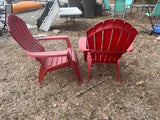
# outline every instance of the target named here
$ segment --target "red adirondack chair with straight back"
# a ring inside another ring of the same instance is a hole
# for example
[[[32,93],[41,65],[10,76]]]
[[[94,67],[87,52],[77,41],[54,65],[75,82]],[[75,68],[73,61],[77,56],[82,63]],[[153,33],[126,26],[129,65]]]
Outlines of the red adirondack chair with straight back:
[[[71,48],[71,45],[67,36],[51,36],[39,38],[37,39],[33,37],[26,25],[24,21],[20,18],[12,14],[9,14],[7,18],[7,24],[8,30],[13,37],[21,47],[25,49],[28,55],[28,56],[36,58],[40,63],[41,65],[39,73],[39,79],[38,84],[40,84],[43,78],[47,72],[66,67],[71,65],[72,66],[77,78],[79,83],[81,84],[82,82],[78,66],[78,60],[75,52],[73,48]],[[44,47],[38,42],[42,40],[65,40],[68,48],[62,51],[45,51]]]
[[[127,52],[131,52],[133,49],[132,43],[136,36],[138,32],[137,31],[132,25],[125,21],[120,19],[109,19],[102,22],[101,22],[92,27],[86,32],[87,36],[87,38],[85,37],[79,39],[79,47],[84,53],[84,59],[86,62],[88,57],[88,72],[87,79],[89,83],[91,67],[92,63],[97,63],[116,64],[117,66],[117,81],[119,84],[120,80],[120,71],[119,60],[123,53]]]

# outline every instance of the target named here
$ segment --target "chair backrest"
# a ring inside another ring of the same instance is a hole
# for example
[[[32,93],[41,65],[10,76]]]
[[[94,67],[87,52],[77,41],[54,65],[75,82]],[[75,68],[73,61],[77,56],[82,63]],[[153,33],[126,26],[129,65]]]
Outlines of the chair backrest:
[[[156,5],[152,13],[152,16],[160,16],[160,0],[159,0]]]
[[[27,51],[34,52],[40,52],[45,51],[41,44],[37,41],[36,40],[32,35],[28,28],[27,27],[24,21],[20,18],[13,14],[9,14],[7,17],[7,26],[8,30],[12,36],[16,41],[19,45]],[[37,59],[38,61],[42,63],[43,60],[41,59]]]
[[[104,0],[104,6],[105,10],[109,10],[110,8],[108,0]]]
[[[125,8],[125,0],[115,0],[115,4],[114,9],[115,12],[124,12]]]
[[[132,4],[133,0],[126,0],[125,3],[127,6],[125,7],[129,9],[131,6],[129,6]],[[127,5],[128,3],[129,5]]]
[[[97,61],[98,62],[114,62],[121,57],[122,54],[126,51],[133,41],[137,34],[137,31],[132,25],[125,21],[120,19],[111,19],[107,20],[103,21],[105,22],[101,22],[92,27],[86,32],[87,36],[87,47],[92,54],[93,60]]]
[[[34,38],[29,30],[26,25],[24,21],[20,18],[13,14],[9,14],[11,15],[8,15],[7,20],[7,24],[8,30],[12,36],[22,48],[23,48],[27,51],[34,52],[44,51],[44,49],[35,38]]]

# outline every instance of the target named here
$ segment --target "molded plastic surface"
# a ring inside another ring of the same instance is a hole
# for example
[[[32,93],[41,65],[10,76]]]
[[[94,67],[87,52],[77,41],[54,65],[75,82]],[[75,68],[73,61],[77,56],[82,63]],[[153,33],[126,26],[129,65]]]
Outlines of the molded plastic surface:
[[[86,32],[87,36],[87,38],[84,37],[79,39],[79,47],[84,53],[84,59],[86,62],[88,58],[88,74],[87,79],[89,82],[91,67],[92,63],[97,63],[116,64],[117,66],[117,82],[120,82],[120,75],[119,64],[119,60],[123,53],[127,52],[129,51],[130,53],[133,49],[132,43],[135,38],[137,34],[137,30],[130,24],[129,23],[119,19],[109,19],[99,23],[92,27]]]
[[[65,67],[70,66],[72,66],[77,78],[79,83],[83,83],[82,82],[78,66],[78,60],[75,52],[73,48],[71,48],[71,45],[67,36],[54,36],[38,38],[39,39],[34,38],[27,27],[24,21],[18,17],[12,14],[10,14],[7,18],[7,24],[8,30],[13,37],[21,47],[25,49],[28,55],[28,56],[36,58],[36,60],[40,62],[41,65],[39,73],[39,79],[38,83],[40,84],[44,76],[47,72],[51,71]],[[49,51],[47,52],[39,42],[39,41],[43,40],[65,40],[67,44],[67,49],[66,49],[62,51]]]

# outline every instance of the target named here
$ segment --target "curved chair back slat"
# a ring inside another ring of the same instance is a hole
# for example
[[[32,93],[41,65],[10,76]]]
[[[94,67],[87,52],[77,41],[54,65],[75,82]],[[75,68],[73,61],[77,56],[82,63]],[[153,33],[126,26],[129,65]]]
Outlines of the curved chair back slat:
[[[103,22],[101,22],[90,28],[87,32],[87,46],[90,51],[91,51],[92,55],[94,61],[101,62],[111,62],[115,63],[128,48],[130,46],[134,39],[137,34],[137,30],[131,25],[127,22],[124,21],[120,19],[111,19]],[[105,53],[107,54],[104,54]]]

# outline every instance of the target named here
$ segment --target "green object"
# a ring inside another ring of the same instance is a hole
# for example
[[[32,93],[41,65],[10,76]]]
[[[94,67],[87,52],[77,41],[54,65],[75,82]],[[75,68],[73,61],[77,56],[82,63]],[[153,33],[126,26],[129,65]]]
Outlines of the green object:
[[[115,0],[115,6],[114,11],[117,12],[124,12],[125,8],[125,0]]]
[[[131,6],[130,5],[132,4],[132,0],[126,0],[125,3],[126,4],[131,4],[127,6],[125,7],[129,9]]]
[[[116,12],[123,12],[123,18],[122,19],[126,18],[125,17],[125,0],[115,0],[114,11],[113,9],[112,18],[113,18]]]
[[[152,13],[152,16],[160,16],[160,0],[159,0],[156,5]]]
[[[110,8],[108,0],[104,0],[104,8],[107,10],[111,9]]]

